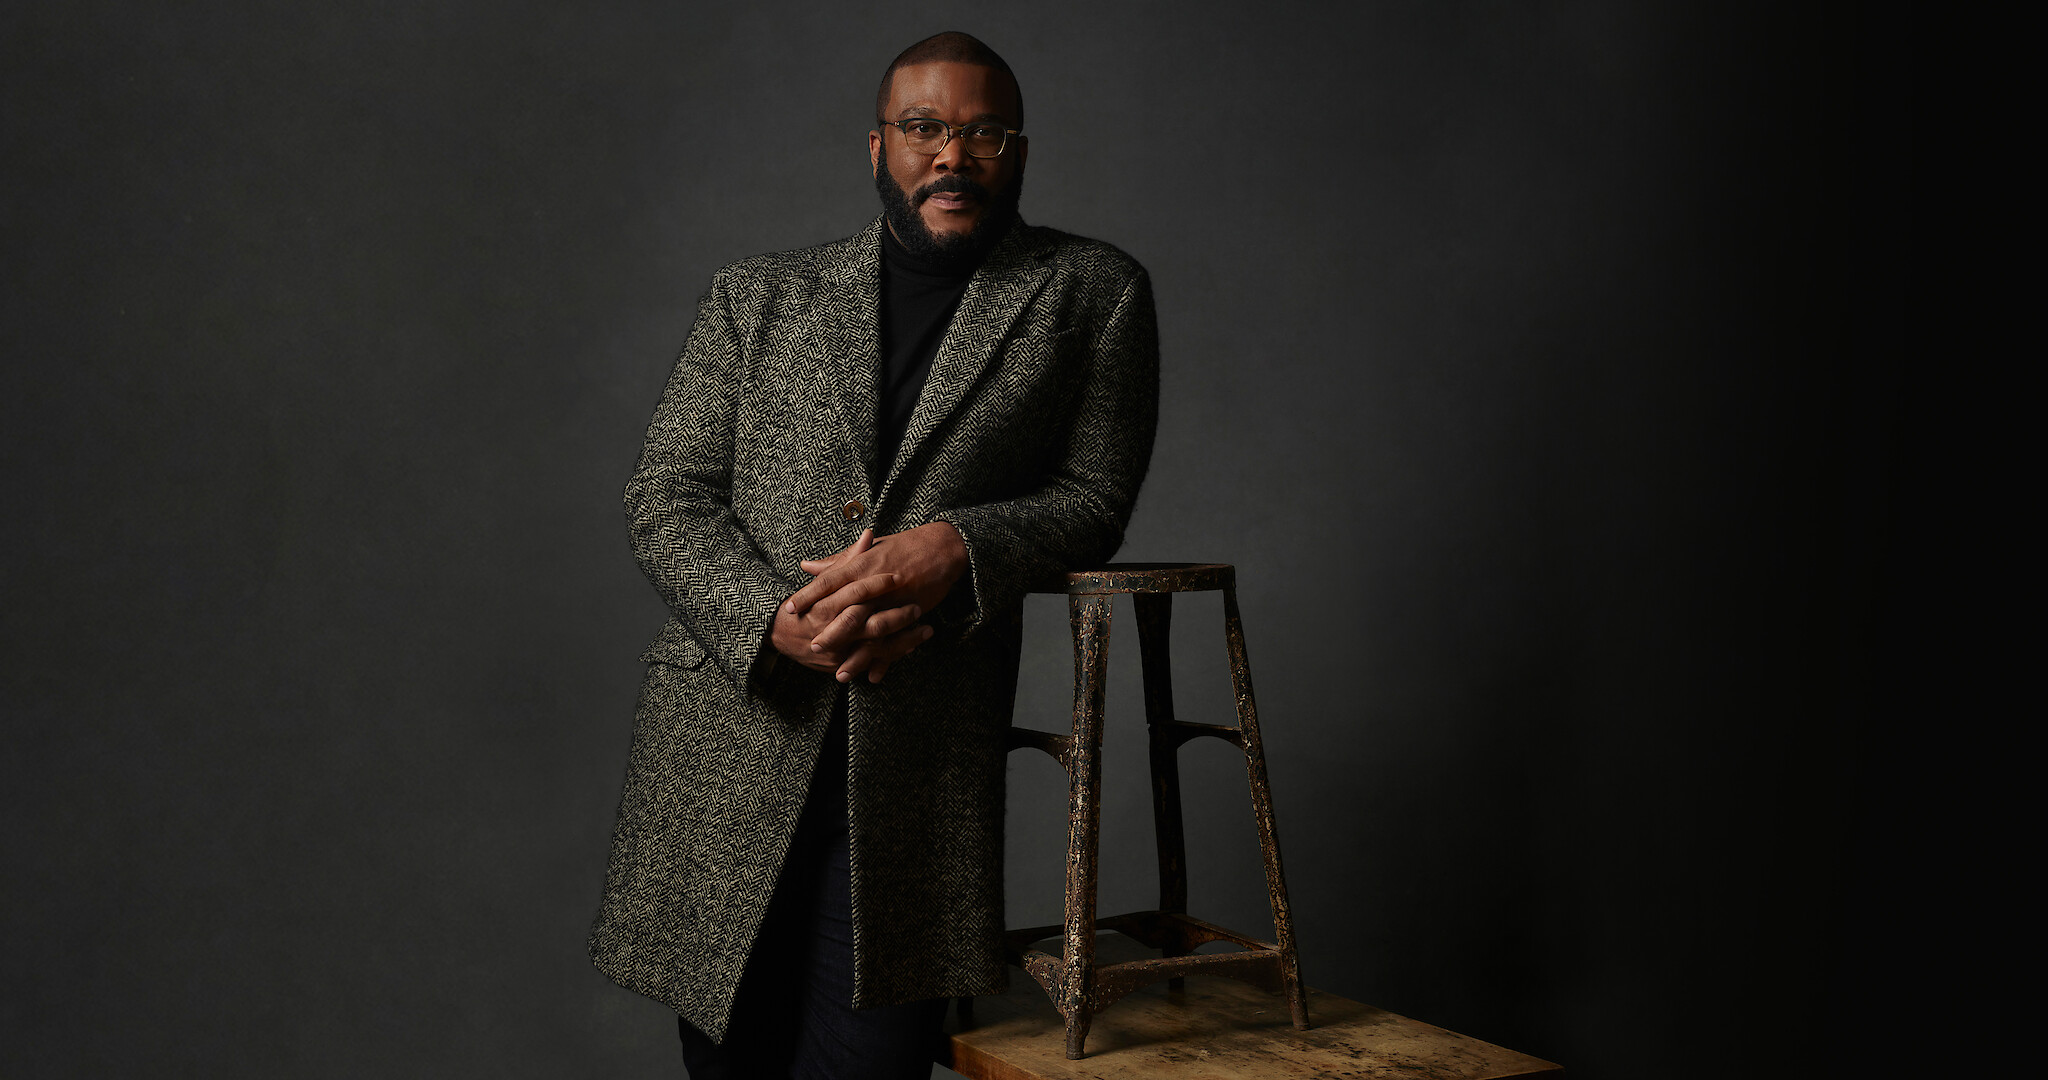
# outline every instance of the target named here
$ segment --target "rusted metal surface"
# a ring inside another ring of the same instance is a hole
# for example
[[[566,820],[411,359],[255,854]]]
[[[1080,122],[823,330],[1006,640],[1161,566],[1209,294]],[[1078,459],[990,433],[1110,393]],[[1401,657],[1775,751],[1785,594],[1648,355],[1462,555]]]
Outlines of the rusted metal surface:
[[[1055,1002],[1083,997],[1090,1017],[1139,987],[1162,980],[1177,983],[1188,974],[1224,976],[1237,979],[1277,994],[1286,992],[1286,963],[1277,945],[1176,912],[1146,911],[1096,919],[1096,929],[1116,932],[1164,955],[1108,964],[1097,962],[1091,945],[1092,983],[1082,991],[1069,979],[1067,957],[1031,947],[1038,942],[1060,939],[1064,948],[1064,924],[1011,931],[1007,935],[1011,960],[1034,977]],[[1235,944],[1239,951],[1195,955],[1194,950],[1216,940]]]
[[[1096,967],[1094,960],[1097,897],[1102,726],[1112,608],[1110,594],[1070,594],[1069,610],[1075,647],[1075,699],[1072,742],[1066,766],[1069,777],[1069,833],[1063,954],[1056,1002],[1067,1021],[1067,1054],[1079,1059],[1096,1008],[1094,1002]],[[1045,976],[1033,971],[1043,985]]]
[[[1306,1030],[1309,1025],[1292,925],[1291,910],[1286,891],[1279,840],[1253,692],[1250,669],[1235,590],[1233,586],[1223,590],[1226,640],[1230,658],[1232,683],[1254,812],[1259,834],[1282,969],[1282,977],[1296,1029]]]
[[[1227,564],[1116,564],[1073,574],[1048,591],[1067,593],[1075,650],[1075,703],[1071,735],[1012,728],[1009,746],[1034,748],[1055,756],[1069,775],[1069,834],[1064,924],[1008,932],[1010,957],[1040,984],[1064,1020],[1067,1058],[1080,1059],[1095,1014],[1141,986],[1166,979],[1175,991],[1189,974],[1222,975],[1285,994],[1294,1026],[1305,1031],[1309,1026],[1242,629],[1236,601],[1234,568]],[[1160,909],[1099,919],[1096,912],[1104,698],[1113,594],[1132,593],[1139,623],[1160,882]],[[1243,750],[1275,924],[1272,943],[1188,917],[1186,859],[1177,752],[1181,744],[1198,737],[1219,737]],[[1180,722],[1174,717],[1169,656],[1172,592],[1222,591],[1226,639],[1238,724],[1234,727]],[[1098,965],[1096,957],[1097,929],[1117,931],[1162,953],[1155,958]],[[1236,952],[1193,954],[1196,948],[1219,940],[1237,945]],[[1063,943],[1057,955],[1032,946],[1056,936]]]
[[[1063,769],[1069,769],[1073,739],[1071,735],[1039,731],[1014,727],[1009,732],[1006,749],[1012,751],[1023,748],[1037,749],[1058,761]]]
[[[1235,579],[1234,566],[1227,564],[1166,563],[1112,563],[1102,567],[1068,573],[1063,581],[1041,591],[1060,593],[1161,593],[1211,591],[1233,587]]]

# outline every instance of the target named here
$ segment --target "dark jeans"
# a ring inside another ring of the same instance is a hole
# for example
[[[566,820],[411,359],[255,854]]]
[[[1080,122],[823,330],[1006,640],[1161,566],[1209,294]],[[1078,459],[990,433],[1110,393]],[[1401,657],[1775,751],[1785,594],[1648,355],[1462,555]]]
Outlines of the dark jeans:
[[[944,998],[855,1011],[852,1007],[853,961],[843,726],[843,717],[828,737],[828,748],[741,984],[724,1044],[716,1045],[687,1021],[678,1021],[690,1080],[925,1080],[930,1074],[947,1003]]]

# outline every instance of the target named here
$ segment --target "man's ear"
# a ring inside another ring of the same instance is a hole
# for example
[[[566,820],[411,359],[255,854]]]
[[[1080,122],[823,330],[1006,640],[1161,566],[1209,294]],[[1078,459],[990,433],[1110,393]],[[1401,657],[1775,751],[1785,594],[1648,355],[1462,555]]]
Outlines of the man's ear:
[[[1020,171],[1025,167],[1028,157],[1029,141],[1028,136],[1020,134],[1016,138],[1017,167]]]
[[[881,152],[882,138],[878,129],[870,131],[869,138],[871,176],[879,166],[879,156]]]

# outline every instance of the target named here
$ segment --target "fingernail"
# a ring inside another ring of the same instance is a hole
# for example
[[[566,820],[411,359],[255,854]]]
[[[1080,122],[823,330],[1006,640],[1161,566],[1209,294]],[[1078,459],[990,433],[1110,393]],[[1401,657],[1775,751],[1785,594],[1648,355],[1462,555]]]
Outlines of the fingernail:
[[[935,633],[935,629],[929,626],[923,628],[922,640],[929,640]]]
[[[810,649],[815,653],[819,653],[825,650],[818,643],[814,642],[810,644]]]
[[[842,683],[850,682],[851,678],[851,674],[846,671],[842,670],[836,673],[836,680]]]

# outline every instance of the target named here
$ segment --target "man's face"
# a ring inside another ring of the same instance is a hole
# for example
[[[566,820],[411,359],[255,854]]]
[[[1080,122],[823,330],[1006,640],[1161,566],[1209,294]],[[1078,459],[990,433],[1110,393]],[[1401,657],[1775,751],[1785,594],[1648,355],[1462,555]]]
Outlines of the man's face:
[[[1015,135],[996,158],[971,158],[961,139],[953,138],[938,155],[930,156],[909,149],[899,129],[884,127],[870,133],[871,163],[884,198],[892,231],[907,248],[929,254],[961,250],[987,237],[988,230],[976,235],[978,225],[1006,225],[1028,150],[1028,141]],[[931,117],[956,127],[975,121],[994,121],[1009,129],[1018,127],[1019,103],[1013,82],[999,70],[970,64],[942,62],[900,67],[892,78],[889,102],[882,120]],[[921,225],[924,236],[914,235]]]

